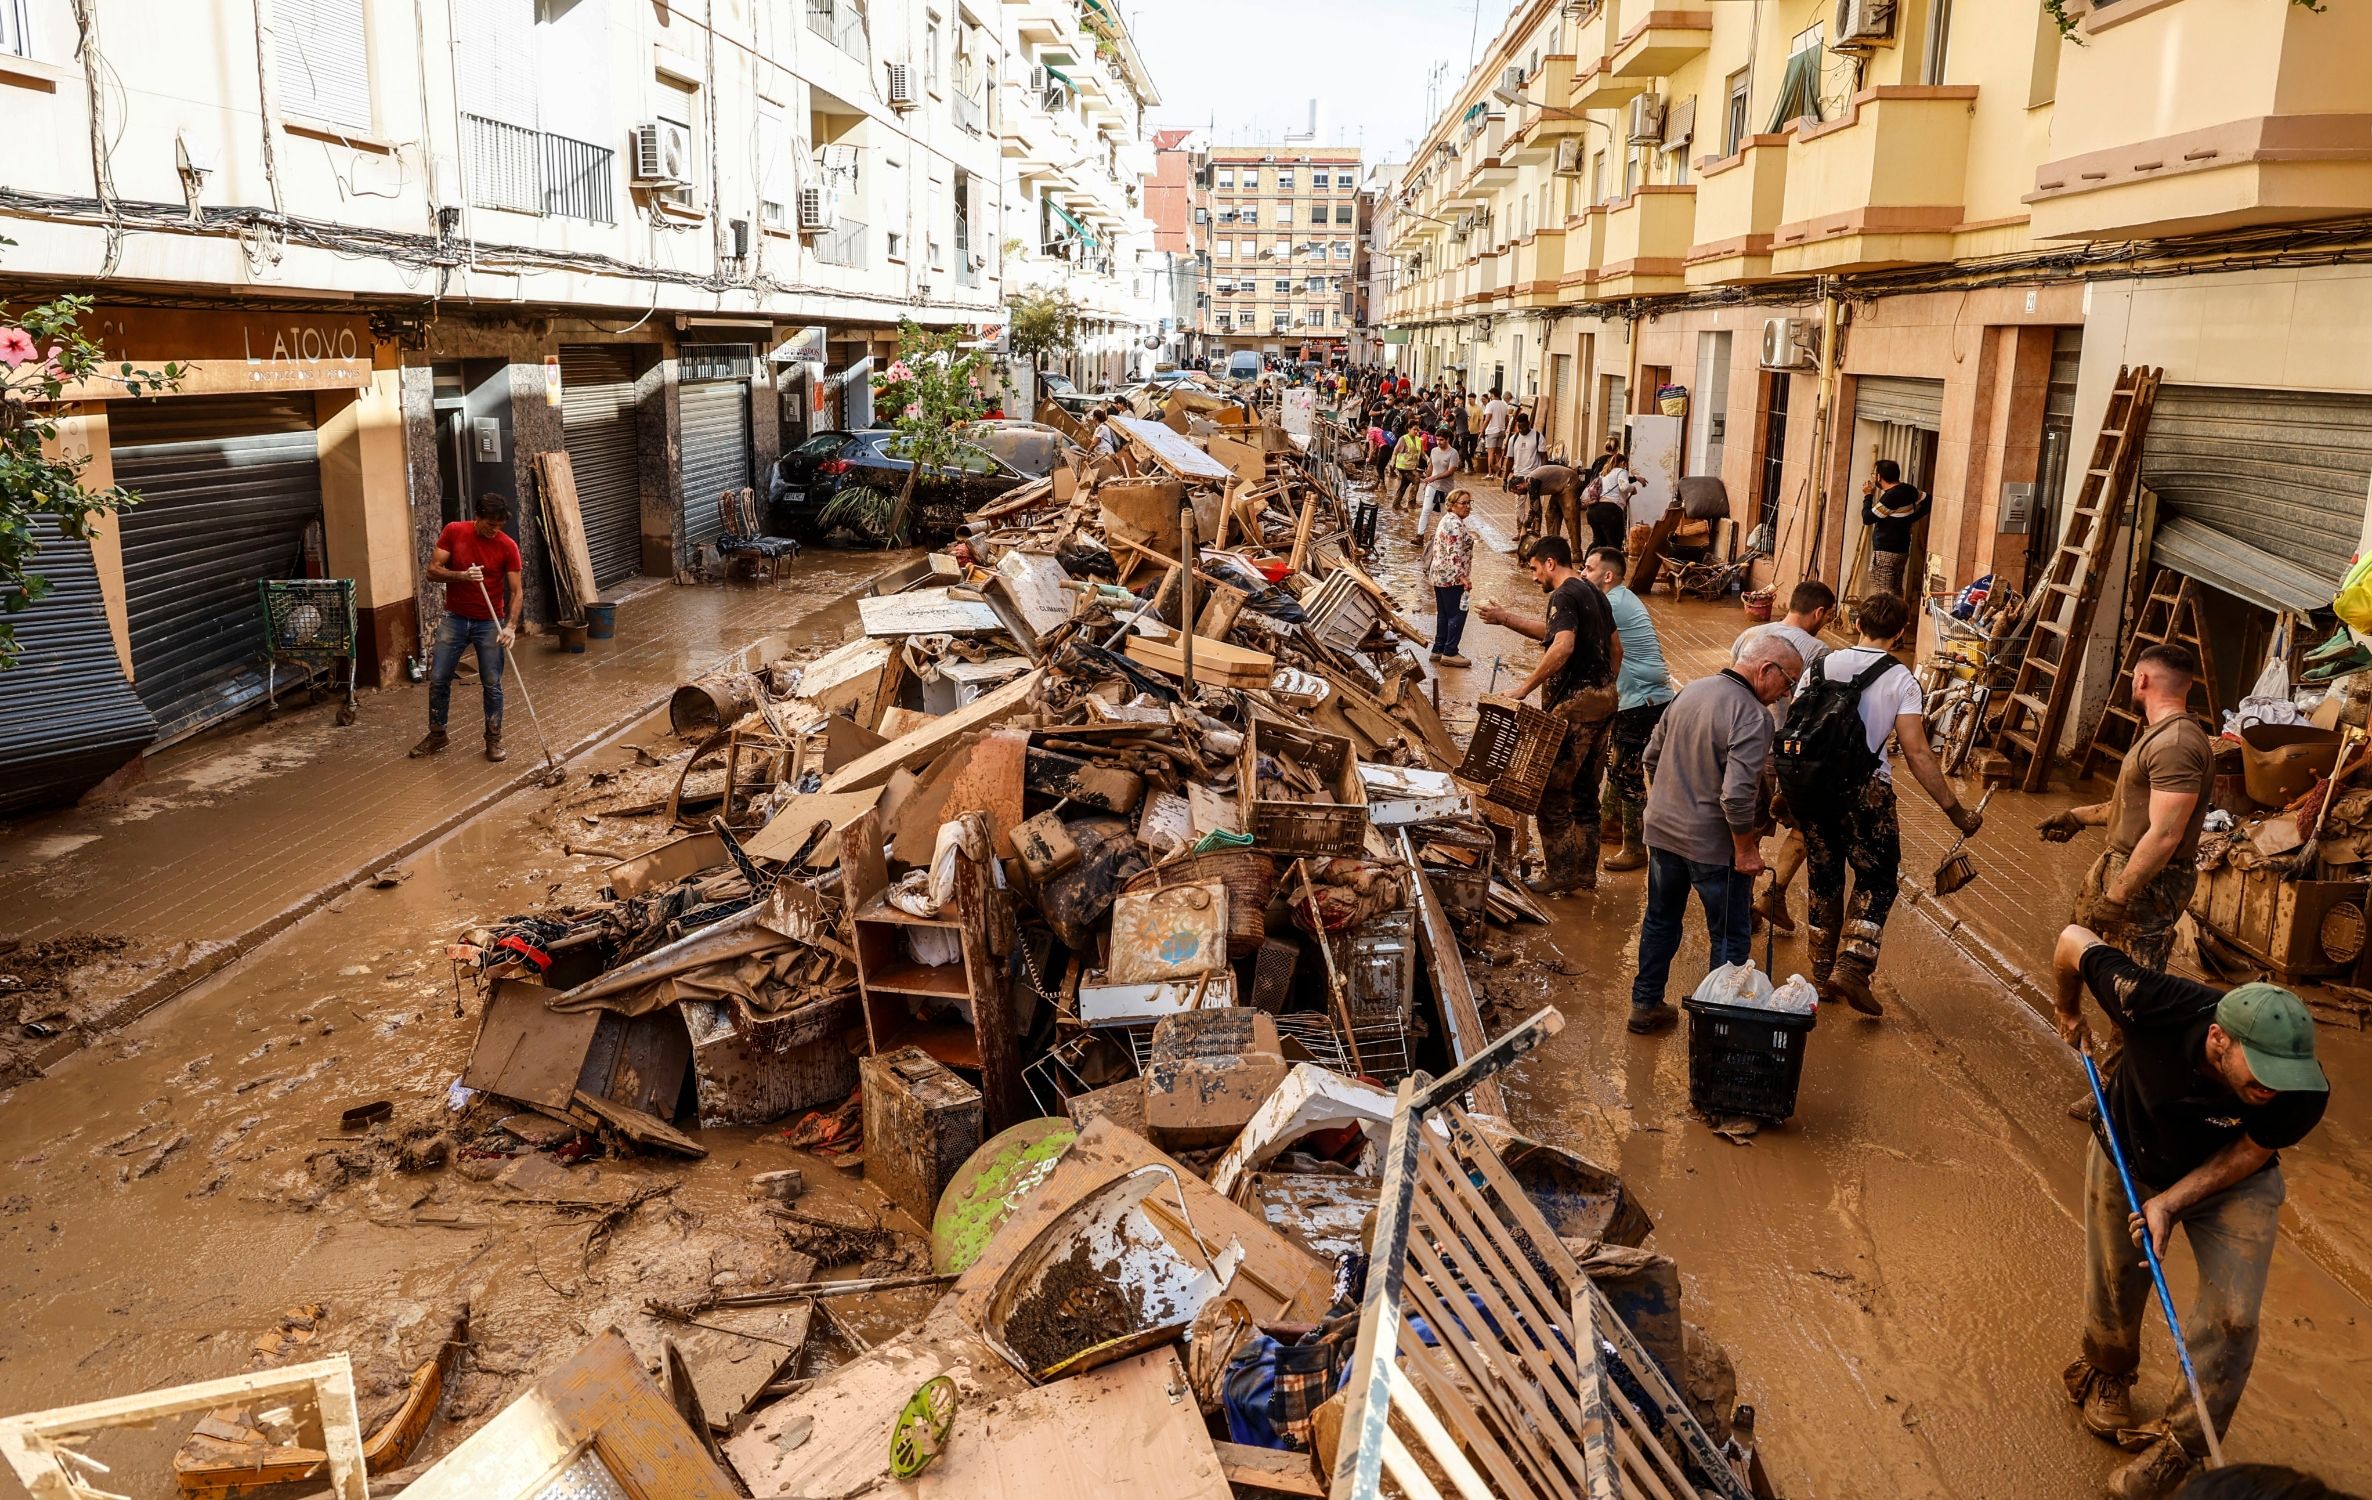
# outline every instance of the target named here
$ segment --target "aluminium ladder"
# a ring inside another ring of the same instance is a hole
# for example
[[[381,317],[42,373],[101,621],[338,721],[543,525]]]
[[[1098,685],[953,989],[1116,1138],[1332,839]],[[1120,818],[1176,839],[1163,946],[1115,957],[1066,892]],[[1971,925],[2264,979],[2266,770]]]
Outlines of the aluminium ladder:
[[[2038,792],[2047,784],[2053,751],[2067,723],[2083,649],[2097,605],[2104,575],[2137,478],[2140,453],[2162,374],[2158,367],[2121,367],[2065,533],[2033,598],[2034,615],[2028,647],[2003,712],[1994,743],[2026,754],[2021,789]]]
[[[2162,567],[2155,571],[2148,596],[2136,617],[2134,633],[2127,642],[2109,700],[2076,764],[2077,780],[2091,773],[2096,758],[2120,766],[2144,724],[2132,701],[2131,678],[2140,652],[2150,646],[2172,642],[2189,648],[2199,666],[2191,691],[2204,701],[2200,711],[2211,725],[2219,722],[2213,666],[2201,618],[2199,585],[2193,579]],[[2106,737],[2113,725],[2123,727],[2116,741]]]

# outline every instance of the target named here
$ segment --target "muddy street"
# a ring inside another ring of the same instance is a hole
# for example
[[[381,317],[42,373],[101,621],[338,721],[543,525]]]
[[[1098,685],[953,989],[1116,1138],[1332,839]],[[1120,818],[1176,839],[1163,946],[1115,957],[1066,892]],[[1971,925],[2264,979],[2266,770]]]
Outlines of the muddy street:
[[[593,896],[614,851],[667,838],[663,817],[624,813],[678,752],[659,715],[574,760],[564,786],[514,792],[402,863],[403,879],[344,891],[225,970],[0,1098],[0,1292],[17,1310],[0,1342],[0,1409],[23,1410],[237,1371],[261,1349],[351,1349],[368,1409],[395,1393],[419,1348],[466,1298],[474,1347],[422,1454],[430,1457],[592,1336],[615,1325],[650,1359],[669,1330],[644,1305],[798,1277],[798,1257],[747,1183],[756,1173],[798,1167],[808,1184],[801,1211],[860,1221],[874,1212],[854,1174],[784,1143],[780,1128],[701,1131],[706,1159],[604,1158],[562,1171],[534,1153],[508,1159],[453,1154],[446,1101],[477,1033],[479,1000],[443,956],[458,932],[500,914]],[[1656,1220],[1653,1245],[1682,1266],[1686,1311],[1734,1355],[1771,1471],[1792,1499],[1892,1496],[1990,1500],[2090,1496],[2121,1456],[2080,1431],[2058,1381],[2077,1336],[2082,1129],[2063,1114],[2079,1075],[2031,1001],[1910,903],[1896,912],[1881,969],[1890,1010],[1875,1023],[1829,1007],[1813,1034],[1799,1110],[1789,1124],[1736,1140],[1712,1132],[1687,1109],[1686,1030],[1642,1039],[1623,1029],[1643,877],[1606,874],[1597,893],[1549,903],[1553,921],[1500,938],[1511,961],[1475,973],[1496,1024],[1554,1004],[1568,1023],[1507,1085],[1517,1125],[1620,1171]],[[2349,1099],[2293,1174],[2292,1228],[2276,1258],[2256,1373],[2228,1444],[2235,1459],[2281,1459],[2358,1489],[2372,1488],[2372,1326],[2352,1236],[2295,1225],[2360,1222],[2360,1168],[2344,1158],[2365,1107]],[[1532,647],[1476,621],[1464,647],[1476,665],[1441,681],[1443,712],[1463,734],[1476,694],[1519,679]],[[1535,597],[1505,549],[1514,521],[1505,496],[1480,486],[1477,601]],[[1655,603],[1677,675],[1711,671],[1737,610]],[[920,1318],[934,1291],[878,1295],[830,1337],[850,1349]],[[1404,520],[1385,515],[1382,579],[1419,623],[1428,614]],[[97,1443],[99,1457],[163,1467],[182,1426]],[[854,629],[845,605],[802,624],[803,650],[825,650]],[[2175,1375],[2154,1313],[2144,1409],[2163,1399]],[[2339,1086],[2366,1075],[2362,1040],[2325,1031]],[[391,1100],[394,1118],[360,1136],[339,1130],[342,1110]],[[1694,915],[1674,988],[1706,966]],[[1776,944],[1777,973],[1803,967],[1801,939]]]

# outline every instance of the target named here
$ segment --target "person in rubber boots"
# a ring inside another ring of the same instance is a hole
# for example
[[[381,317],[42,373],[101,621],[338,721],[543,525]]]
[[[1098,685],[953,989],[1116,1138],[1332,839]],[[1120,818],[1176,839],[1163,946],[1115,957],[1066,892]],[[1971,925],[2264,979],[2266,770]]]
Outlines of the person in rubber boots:
[[[446,748],[451,688],[464,649],[474,649],[479,668],[486,760],[498,762],[508,758],[502,744],[503,677],[507,651],[514,642],[523,602],[521,553],[515,541],[502,530],[509,515],[508,497],[490,492],[477,498],[474,521],[449,523],[442,529],[426,572],[427,579],[445,584],[444,611],[431,654],[428,735],[408,752],[415,758],[437,754]]]
[[[1563,722],[1564,735],[1535,816],[1547,865],[1543,877],[1526,884],[1536,895],[1555,896],[1596,888],[1600,835],[1599,787],[1604,773],[1609,728],[1620,699],[1616,684],[1622,663],[1622,645],[1606,597],[1573,568],[1572,548],[1563,537],[1548,536],[1536,543],[1526,565],[1549,600],[1544,618],[1520,615],[1494,602],[1478,612],[1481,618],[1546,645],[1540,661],[1512,695],[1519,700],[1540,689],[1543,708]]]

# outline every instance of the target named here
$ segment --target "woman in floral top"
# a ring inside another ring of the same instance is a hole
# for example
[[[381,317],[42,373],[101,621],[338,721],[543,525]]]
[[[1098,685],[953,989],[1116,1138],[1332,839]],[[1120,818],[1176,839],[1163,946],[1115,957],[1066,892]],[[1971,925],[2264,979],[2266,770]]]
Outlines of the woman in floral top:
[[[1468,612],[1466,598],[1471,579],[1473,540],[1471,521],[1472,499],[1470,491],[1461,487],[1449,493],[1446,516],[1432,532],[1423,555],[1424,572],[1436,595],[1436,628],[1431,657],[1441,666],[1463,668],[1471,664],[1458,650]]]

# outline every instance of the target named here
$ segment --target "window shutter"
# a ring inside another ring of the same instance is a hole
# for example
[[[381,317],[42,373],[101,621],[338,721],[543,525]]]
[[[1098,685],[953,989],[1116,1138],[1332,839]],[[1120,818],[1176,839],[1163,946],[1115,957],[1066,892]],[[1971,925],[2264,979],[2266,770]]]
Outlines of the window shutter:
[[[1692,142],[1698,99],[1693,95],[1672,106],[1667,112],[1661,146],[1667,152],[1682,149]]]
[[[364,0],[272,0],[279,104],[282,114],[366,133],[373,127],[367,46],[364,27]]]
[[[528,129],[540,128],[536,74],[535,0],[458,0],[455,16],[465,42],[459,56],[458,86],[463,112]]]

